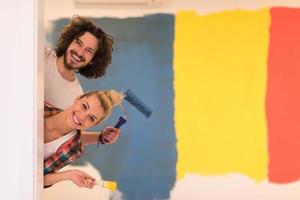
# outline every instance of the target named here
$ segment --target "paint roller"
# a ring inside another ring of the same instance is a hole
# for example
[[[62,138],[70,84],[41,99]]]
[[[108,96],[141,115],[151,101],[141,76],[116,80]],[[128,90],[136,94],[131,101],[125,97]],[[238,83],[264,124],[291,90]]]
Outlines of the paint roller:
[[[121,92],[122,95],[125,100],[148,118],[151,116],[152,112],[152,110],[144,103],[129,89],[125,92]],[[108,189],[109,189],[112,191],[116,190],[117,186],[117,182],[113,181],[98,181],[100,182],[96,182],[96,184]],[[120,106],[125,115],[121,116],[120,116],[118,121],[114,127],[119,129],[122,125],[126,123],[127,119],[127,113],[121,103]]]
[[[145,116],[148,118],[151,116],[152,112],[152,110],[144,103],[129,89],[127,91],[123,92],[121,92],[122,95],[125,100],[134,107]],[[122,125],[126,123],[127,119],[127,114],[123,106],[121,104],[121,108],[125,114],[122,116],[120,116],[118,121],[114,127],[119,129]]]

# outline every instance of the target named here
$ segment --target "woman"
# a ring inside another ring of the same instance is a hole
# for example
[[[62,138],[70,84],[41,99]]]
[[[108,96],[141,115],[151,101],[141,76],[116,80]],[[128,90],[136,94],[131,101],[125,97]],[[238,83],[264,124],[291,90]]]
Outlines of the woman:
[[[92,133],[86,134],[83,130],[90,128],[99,123],[109,116],[113,106],[119,105],[123,97],[121,94],[113,90],[107,91],[93,91],[76,98],[72,106],[63,111],[45,102],[44,139],[45,147],[44,170],[44,186],[50,186],[58,182],[65,180],[70,180],[78,186],[92,188],[95,183],[95,179],[83,172],[78,170],[72,170],[61,172],[57,172],[63,167],[80,157],[83,152],[83,145],[99,143],[113,143],[119,136],[120,131],[114,127],[109,127],[99,133]],[[78,130],[75,132],[72,130]]]

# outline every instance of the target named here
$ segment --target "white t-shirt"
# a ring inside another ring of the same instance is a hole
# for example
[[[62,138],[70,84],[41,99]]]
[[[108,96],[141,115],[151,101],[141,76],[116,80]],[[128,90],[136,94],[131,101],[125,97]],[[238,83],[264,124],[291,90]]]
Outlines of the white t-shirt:
[[[55,154],[59,147],[68,140],[73,137],[76,133],[76,131],[73,131],[59,138],[48,143],[44,143],[44,160],[45,160],[54,154]]]
[[[45,67],[44,70],[44,101],[48,102],[54,106],[61,109],[65,109],[72,105],[76,97],[83,94],[83,91],[79,81],[76,76],[74,81],[69,81],[64,79],[59,72],[57,68],[56,62],[57,58],[55,51],[45,47],[44,58],[44,63]],[[72,131],[64,136],[53,141],[49,143],[44,144],[44,160],[54,154],[61,145],[69,139],[76,134],[76,131]]]
[[[44,99],[45,101],[50,103],[56,107],[58,108],[65,109],[73,104],[75,98],[83,94],[83,90],[77,77],[76,76],[74,81],[69,81],[64,79],[59,72],[57,68],[56,62],[57,58],[55,51],[51,50],[52,49],[45,48],[44,57],[44,66],[45,64],[44,73]]]

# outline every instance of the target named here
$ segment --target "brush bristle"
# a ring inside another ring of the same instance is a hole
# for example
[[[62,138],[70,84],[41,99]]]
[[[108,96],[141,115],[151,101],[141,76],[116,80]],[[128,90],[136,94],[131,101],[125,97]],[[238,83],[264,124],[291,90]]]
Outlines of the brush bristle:
[[[117,188],[117,182],[111,181],[103,181],[103,187],[111,190],[112,191],[116,190]]]

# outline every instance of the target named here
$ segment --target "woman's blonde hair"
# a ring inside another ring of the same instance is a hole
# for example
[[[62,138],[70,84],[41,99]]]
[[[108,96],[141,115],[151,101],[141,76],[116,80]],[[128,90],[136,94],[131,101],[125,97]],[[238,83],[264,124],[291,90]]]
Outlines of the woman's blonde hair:
[[[103,91],[97,90],[93,90],[82,95],[80,98],[86,97],[91,95],[96,94],[104,111],[105,115],[104,117],[100,119],[98,123],[102,121],[110,115],[114,106],[117,106],[122,102],[123,96],[122,94],[114,90],[107,90]]]

